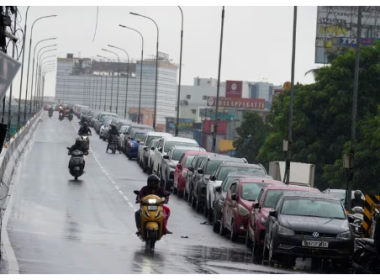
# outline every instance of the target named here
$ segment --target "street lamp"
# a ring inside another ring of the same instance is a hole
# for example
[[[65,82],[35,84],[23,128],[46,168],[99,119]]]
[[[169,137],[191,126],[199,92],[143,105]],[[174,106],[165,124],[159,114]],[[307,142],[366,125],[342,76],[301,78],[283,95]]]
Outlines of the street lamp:
[[[213,135],[212,152],[215,153],[216,147],[216,140],[218,128],[218,118],[219,102],[220,82],[221,67],[222,55],[223,37],[224,27],[224,23],[225,7],[223,6],[222,12],[221,27],[220,46],[219,58],[218,77],[217,92],[216,105],[215,122]]]
[[[104,107],[104,111],[106,110],[107,94],[108,90],[107,92],[107,86],[108,76],[106,76],[105,95],[104,93],[105,100]],[[98,57],[109,60],[109,61],[113,61],[112,60],[106,57],[99,55],[96,56]],[[113,88],[111,84],[111,101],[112,99],[112,88]],[[113,81],[112,79],[112,83],[113,85]],[[112,106],[111,104],[110,108],[111,110],[111,106]]]
[[[42,109],[44,96],[45,82],[45,78],[46,74],[51,73],[49,72],[54,72],[54,69],[50,69],[43,73],[42,84],[42,91],[41,89],[42,93],[41,95],[42,97],[40,106]]]
[[[183,17],[183,12],[180,6],[177,7],[180,9],[181,15],[181,36],[180,53],[180,57],[179,76],[179,80],[177,96],[177,116],[176,125],[175,136],[178,136],[179,119],[180,93],[181,87],[182,63],[182,56],[183,38],[183,26],[184,22]]]
[[[130,61],[129,58],[129,54],[123,49],[116,47],[112,45],[108,45],[109,47],[117,49],[123,51],[125,53],[126,53],[128,59],[127,74],[126,92],[125,103],[124,115],[124,119],[126,119],[127,105],[128,91],[129,75],[130,75],[129,70],[129,65]]]
[[[156,129],[157,110],[157,92],[158,74],[158,58],[159,40],[159,29],[157,24],[152,18],[139,14],[131,12],[129,13],[132,15],[139,16],[150,20],[151,21],[155,24],[157,30],[157,34],[156,53],[156,66],[155,85],[155,92],[154,107],[153,124],[153,128]]]
[[[116,109],[116,114],[118,113],[118,109],[119,95],[119,86],[120,78],[119,80],[120,76],[120,58],[116,53],[106,49],[102,49],[102,50],[113,54],[117,56],[118,58],[118,79],[117,92]],[[112,68],[113,70],[113,67]]]
[[[38,93],[39,99],[36,104],[36,109],[39,105],[40,109],[43,105],[43,100],[42,93],[44,85],[44,78],[43,78],[41,83],[38,88]],[[41,66],[42,77],[44,77],[45,74],[50,71],[54,71],[55,69],[54,67],[55,63],[52,63],[46,62],[45,61],[44,68]],[[36,110],[37,112],[37,109]]]
[[[141,58],[140,80],[140,87],[139,98],[138,115],[138,124],[140,124],[141,106],[142,88],[142,77],[143,59],[143,55],[144,41],[143,37],[141,33],[135,29],[119,24],[119,26],[124,28],[132,30],[136,32],[141,36],[142,42]]]
[[[56,40],[58,38],[49,38],[40,41],[34,46],[33,57],[33,62],[32,81],[32,86],[30,89],[31,94],[30,95],[30,104],[29,109],[31,115],[32,112],[32,95],[34,76],[34,68],[36,60],[36,51],[39,44],[43,43],[43,42]],[[29,79],[30,61],[30,54],[29,55],[29,59],[28,72],[26,76],[26,91],[24,117],[24,122],[26,122],[26,113],[27,109],[26,109],[28,98]],[[30,48],[29,51],[30,52]]]
[[[29,47],[28,62],[27,79],[26,90],[26,94],[27,96],[28,87],[29,75],[30,65],[31,51],[32,43],[32,39],[34,24],[38,21],[45,18],[55,17],[58,15],[51,15],[47,16],[41,17],[35,20],[32,25],[30,39]],[[26,121],[26,111],[25,109],[24,116],[24,121]],[[30,109],[31,111],[31,106]],[[34,63],[33,64],[34,66]],[[26,106],[25,107],[26,109]]]
[[[49,63],[55,62],[53,61],[55,60],[51,60],[44,63],[46,64],[43,63],[47,58],[55,57],[55,55],[50,55],[52,56],[48,56],[41,59],[40,65],[38,70],[37,75],[38,78],[36,84],[36,91],[34,95],[34,99],[35,113],[37,109],[37,99],[39,98],[38,94],[40,93],[38,92],[37,92],[39,85],[40,87],[41,79],[41,74],[43,66],[44,66]]]

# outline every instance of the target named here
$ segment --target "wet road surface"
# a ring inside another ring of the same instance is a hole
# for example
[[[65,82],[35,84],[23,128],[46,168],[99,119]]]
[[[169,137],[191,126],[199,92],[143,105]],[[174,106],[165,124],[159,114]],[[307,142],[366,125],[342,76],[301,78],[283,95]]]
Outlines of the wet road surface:
[[[175,234],[166,236],[156,244],[156,251],[152,256],[144,252],[144,245],[135,234],[134,212],[137,208],[133,191],[142,187],[146,182],[147,175],[142,172],[135,160],[129,161],[124,154],[105,154],[106,143],[100,139],[92,128],[93,135],[90,139],[91,153],[86,159],[86,172],[76,183],[67,170],[69,158],[66,147],[73,145],[79,128],[76,116],[71,123],[66,119],[60,122],[55,111],[53,118],[49,119],[46,114],[36,133],[29,152],[23,162],[14,195],[11,216],[7,227],[10,240],[20,268],[20,273],[50,273],[54,274],[73,273],[292,273],[296,271],[271,268],[252,263],[252,255],[245,245],[234,243],[214,233],[210,225],[204,224],[205,218],[193,211],[185,201],[173,195],[168,203],[171,211],[168,227]]]

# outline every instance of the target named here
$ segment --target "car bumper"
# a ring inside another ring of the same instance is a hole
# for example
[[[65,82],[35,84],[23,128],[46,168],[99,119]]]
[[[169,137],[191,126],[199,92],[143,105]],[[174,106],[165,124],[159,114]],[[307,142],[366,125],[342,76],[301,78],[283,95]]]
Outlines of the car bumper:
[[[301,235],[297,235],[290,237],[285,237],[278,235],[274,240],[274,252],[283,254],[290,255],[307,258],[314,258],[337,259],[346,259],[351,257],[354,251],[354,240],[341,240],[334,238],[327,238],[323,241],[328,242],[328,248],[312,247],[302,246],[302,240],[317,241],[321,241],[321,239],[317,239],[317,240],[312,237],[307,236],[303,237]]]

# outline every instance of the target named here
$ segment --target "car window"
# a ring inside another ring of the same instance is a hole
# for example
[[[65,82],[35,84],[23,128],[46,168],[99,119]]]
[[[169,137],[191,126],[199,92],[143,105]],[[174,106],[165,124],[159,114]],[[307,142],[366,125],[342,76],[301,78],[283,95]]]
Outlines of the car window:
[[[200,157],[199,157],[196,162],[194,169],[197,170],[204,160],[206,158]]]
[[[227,192],[229,188],[236,178],[232,177],[230,177],[226,179],[223,183],[221,187],[224,192]]]
[[[262,197],[264,192],[263,188],[260,192],[260,193],[257,198],[257,201],[260,202],[261,202]]]
[[[148,136],[146,141],[145,144],[145,145],[149,145],[152,140],[161,138],[161,136]]]
[[[274,208],[280,197],[283,194],[284,190],[268,190],[264,203],[263,207],[268,208]]]
[[[141,132],[139,133],[135,133],[134,138],[136,141],[141,141],[141,140],[145,134],[145,132]]]
[[[154,139],[155,140],[151,141],[149,148],[150,146],[150,148],[155,147],[156,143],[157,145],[158,140]]]
[[[230,188],[231,195],[232,194],[238,193],[237,192],[237,184],[235,183],[233,183]]]
[[[186,160],[185,167],[188,168],[190,167],[192,162],[195,157],[196,156],[189,156],[191,155],[187,156]]]
[[[173,152],[172,160],[178,160],[183,156],[186,151],[187,150],[175,149]]]
[[[185,155],[185,153],[183,153],[179,160],[179,163],[183,164],[181,163],[183,162]]]
[[[261,169],[256,168],[251,166],[252,167],[240,167],[226,166],[220,168],[217,180],[222,181],[226,178],[228,174],[232,172],[235,173],[239,172],[244,173],[248,173],[257,174],[266,175],[264,171]]]
[[[312,198],[298,198],[288,198],[284,199],[281,209],[281,214],[286,215],[302,216],[309,217],[313,217],[344,219],[346,218],[343,208],[340,202],[336,201],[324,200]]]
[[[241,195],[242,199],[250,201],[255,201],[260,193],[264,186],[263,184],[255,183],[244,183],[243,182]]]
[[[196,143],[186,143],[178,141],[177,142],[173,141],[168,141],[167,143],[166,141],[164,148],[164,152],[168,152],[173,146],[177,145],[182,146],[196,147],[200,146]]]
[[[215,173],[215,172],[218,168],[222,162],[223,161],[218,161],[212,160],[214,161],[208,161],[208,163],[206,169],[205,174],[210,175]]]

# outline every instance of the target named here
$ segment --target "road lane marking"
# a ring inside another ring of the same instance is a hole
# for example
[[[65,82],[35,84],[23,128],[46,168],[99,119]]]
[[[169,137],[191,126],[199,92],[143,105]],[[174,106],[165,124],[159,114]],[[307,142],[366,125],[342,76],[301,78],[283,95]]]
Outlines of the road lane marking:
[[[128,202],[129,206],[133,209],[134,209],[134,205],[130,202]]]
[[[129,200],[124,194],[123,197],[126,201],[130,201]]]
[[[123,196],[125,194],[120,190],[117,191]]]

